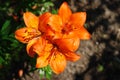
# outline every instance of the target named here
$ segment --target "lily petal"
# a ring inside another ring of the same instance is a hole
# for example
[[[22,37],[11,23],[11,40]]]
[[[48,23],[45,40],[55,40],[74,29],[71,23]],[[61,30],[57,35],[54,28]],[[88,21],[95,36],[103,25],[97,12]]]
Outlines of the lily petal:
[[[58,39],[62,37],[62,34],[60,32],[56,32],[50,29],[47,29],[44,35],[46,38],[52,42],[53,42],[54,39]]]
[[[21,28],[15,31],[15,38],[21,42],[23,43],[27,43],[29,42],[25,40],[24,35],[27,29],[26,27],[22,28]]]
[[[77,53],[71,52],[63,52],[63,53],[65,56],[67,60],[75,62],[76,61],[80,59],[80,55],[75,54]]]
[[[30,40],[28,44],[27,45],[26,49],[28,54],[30,57],[34,57],[35,53],[36,54],[34,50],[33,51],[33,46],[38,40],[38,38],[33,38],[35,39]]]
[[[61,32],[62,28],[62,20],[60,16],[58,15],[52,15],[49,20],[48,24],[50,25],[51,29],[57,32]]]
[[[41,36],[33,46],[33,51],[35,52],[40,56],[44,55],[43,54],[43,51],[46,45],[46,40],[43,38]]]
[[[56,50],[54,50],[52,54],[52,56],[50,60],[50,65],[53,71],[57,74],[58,74],[64,71],[64,70],[66,66],[66,59],[64,55],[58,51]]]
[[[26,12],[23,14],[23,18],[25,23],[27,27],[38,29],[39,18],[32,13],[30,12]]]
[[[53,45],[46,40],[46,44],[44,50],[46,52],[51,52],[51,51],[53,47]]]
[[[60,7],[58,13],[62,19],[63,23],[67,23],[70,18],[70,17],[72,14],[72,13],[67,3],[65,1]]]
[[[42,68],[48,65],[49,60],[48,56],[49,58],[50,52],[45,52],[43,53],[44,55],[43,56],[39,56],[37,59],[36,66],[36,68]]]
[[[71,30],[73,31],[70,31],[64,34],[63,37],[64,38],[78,38],[78,35],[76,35],[75,31]]]
[[[27,28],[26,27],[18,29],[15,33],[15,38],[19,40],[19,41],[23,43],[27,43],[32,39],[35,37],[39,36],[41,34],[38,30],[31,28]]]
[[[69,51],[76,51],[78,49],[80,42],[79,38],[64,38],[66,39],[62,38],[64,39],[56,39],[55,42],[60,49],[61,50],[66,51],[64,50]]]
[[[73,28],[74,27],[75,29],[79,29],[77,28],[82,27],[84,24],[86,20],[86,12],[76,12],[78,13],[73,13],[70,18],[70,22]],[[79,26],[80,27],[78,27],[78,26]]]
[[[47,12],[43,14],[39,17],[39,25],[38,29],[43,32],[46,32],[47,29],[50,28],[48,24],[49,19],[52,14],[48,12]]]
[[[80,39],[82,39],[87,40],[91,38],[91,37],[90,33],[85,29],[87,28],[82,27],[79,29],[74,31],[75,35],[76,33]]]

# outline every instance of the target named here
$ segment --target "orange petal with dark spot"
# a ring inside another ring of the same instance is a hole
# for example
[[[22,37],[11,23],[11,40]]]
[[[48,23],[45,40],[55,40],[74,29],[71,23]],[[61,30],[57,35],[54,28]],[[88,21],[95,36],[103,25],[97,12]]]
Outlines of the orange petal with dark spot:
[[[55,72],[57,74],[58,74],[64,71],[64,70],[66,66],[66,59],[64,55],[58,51],[56,50],[54,50],[51,57],[50,62],[50,66],[54,73]]]
[[[26,40],[26,37],[28,36],[25,35],[28,28],[24,27],[25,28],[21,28],[15,31],[15,38],[21,42],[24,43],[28,43],[29,40]]]
[[[54,46],[50,43],[48,43],[48,41],[42,37],[40,37],[33,46],[33,51],[37,53],[35,54],[39,54],[37,55],[40,56],[44,55],[44,52],[50,52],[53,47]]]
[[[46,52],[50,52],[53,47],[54,47],[53,44],[52,44],[46,40],[46,44],[44,50]]]
[[[32,13],[30,12],[26,12],[23,14],[23,18],[25,23],[27,27],[38,29],[39,18]]]
[[[50,29],[47,29],[44,35],[46,38],[47,39],[51,41],[52,43],[54,39],[58,39],[62,37],[63,33],[62,35],[61,32],[56,32]]]
[[[43,32],[46,32],[47,29],[50,28],[48,24],[49,19],[52,14],[48,12],[45,13],[41,15],[40,14],[39,21],[39,25],[38,29]]]
[[[72,14],[72,13],[67,3],[66,2],[62,3],[62,4],[59,9],[58,13],[62,19],[63,23],[67,23],[70,18],[70,17]]]
[[[36,68],[42,68],[48,65],[49,61],[49,58],[50,52],[43,52],[44,55],[40,56],[38,56],[36,64]]]
[[[63,38],[78,38],[78,34],[77,36],[76,34],[73,30],[68,32],[64,34],[63,33]]]
[[[25,28],[21,28],[17,30],[16,30],[15,34],[15,38],[19,40],[19,41],[23,43],[27,43],[32,39],[36,37],[41,35],[41,33],[37,30],[32,28],[28,28],[24,27]]]

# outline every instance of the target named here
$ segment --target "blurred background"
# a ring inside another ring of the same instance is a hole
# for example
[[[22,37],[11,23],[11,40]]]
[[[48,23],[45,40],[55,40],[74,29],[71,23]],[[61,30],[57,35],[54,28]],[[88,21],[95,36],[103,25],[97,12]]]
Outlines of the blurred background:
[[[77,53],[81,55],[81,59],[78,61],[74,63],[72,62],[68,62],[67,66],[64,72],[59,75],[53,74],[52,73],[51,80],[120,80],[120,0],[0,0],[0,80],[47,80],[46,78],[47,75],[41,79],[39,73],[33,68],[35,65],[35,59],[28,56],[25,48],[26,46],[15,39],[14,34],[15,30],[21,27],[24,27],[25,25],[22,17],[24,12],[29,11],[33,12],[34,14],[39,15],[45,12],[49,11],[53,13],[56,13],[63,1],[69,2],[68,3],[73,12],[87,11],[87,18],[85,26],[87,30],[91,33],[92,37],[90,40],[81,40],[80,44],[80,48],[78,49]]]

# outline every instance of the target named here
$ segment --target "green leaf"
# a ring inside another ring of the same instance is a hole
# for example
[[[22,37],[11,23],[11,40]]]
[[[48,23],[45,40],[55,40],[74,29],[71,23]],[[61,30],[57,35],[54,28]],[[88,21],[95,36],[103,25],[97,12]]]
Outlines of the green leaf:
[[[10,27],[9,26],[11,21],[10,20],[6,20],[3,25],[1,31],[0,31],[2,35],[7,34],[9,34],[10,30]]]
[[[4,60],[0,55],[0,66],[4,61]]]
[[[45,72],[44,68],[40,68],[39,70],[39,74],[41,79],[44,78],[45,74]]]
[[[57,14],[58,11],[54,9],[52,10],[52,14]]]
[[[44,5],[44,7],[48,7],[53,6],[55,5],[51,2],[45,2]]]
[[[48,80],[50,80],[52,76],[52,71],[49,65],[43,68],[39,68],[38,71],[39,69],[39,74],[41,79],[46,78]]]
[[[103,65],[101,65],[99,64],[97,68],[98,72],[102,72],[104,69]]]
[[[50,80],[52,75],[52,71],[49,65],[46,67],[45,68],[46,74],[46,78]]]

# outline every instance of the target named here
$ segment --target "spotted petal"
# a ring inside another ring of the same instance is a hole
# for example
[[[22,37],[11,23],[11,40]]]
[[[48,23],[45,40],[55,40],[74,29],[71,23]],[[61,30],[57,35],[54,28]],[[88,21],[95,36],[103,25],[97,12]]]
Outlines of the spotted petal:
[[[21,28],[15,31],[15,38],[21,42],[23,43],[27,43],[29,41],[26,41],[24,37],[26,36],[24,36],[27,29],[26,27],[23,28]]]
[[[54,52],[53,50],[52,56],[50,60],[50,65],[53,71],[57,74],[58,74],[64,71],[64,70],[66,66],[66,60],[65,56],[61,53],[59,51],[55,50]]]
[[[62,37],[62,34],[59,32],[54,32],[53,30],[49,29],[47,29],[44,35],[46,38],[52,42],[53,42],[54,39],[58,39]]]
[[[50,52],[43,52],[44,55],[40,56],[38,56],[36,64],[36,68],[42,68],[48,65],[49,60],[48,56],[49,58]]]
[[[15,38],[19,40],[19,41],[23,43],[27,43],[32,39],[35,37],[39,36],[41,34],[38,30],[31,28],[27,28],[26,27],[18,29],[15,33]]]
[[[41,15],[40,14],[39,21],[39,25],[38,29],[43,32],[46,32],[47,29],[51,27],[48,26],[48,23],[49,19],[52,14],[48,12],[45,13]]]

